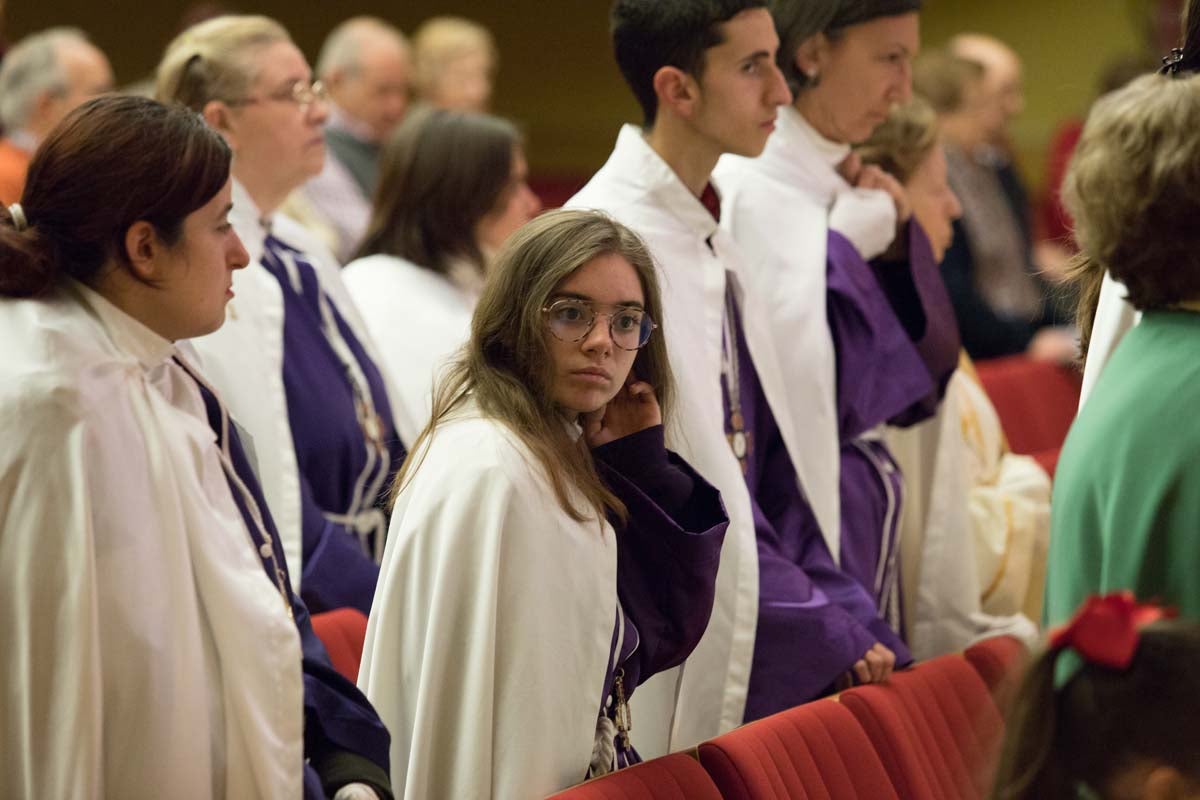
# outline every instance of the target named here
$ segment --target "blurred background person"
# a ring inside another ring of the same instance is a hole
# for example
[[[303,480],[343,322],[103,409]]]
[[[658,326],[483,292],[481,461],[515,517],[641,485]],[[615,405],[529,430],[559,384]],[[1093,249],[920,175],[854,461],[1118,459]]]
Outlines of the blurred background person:
[[[442,16],[424,21],[416,30],[413,37],[416,88],[420,100],[435,107],[453,110],[484,112],[489,109],[495,75],[498,65],[498,54],[492,34],[480,24],[460,17]]]
[[[1081,356],[1084,366],[1081,407],[1094,387],[1104,366],[1124,336],[1140,320],[1140,313],[1128,299],[1124,289],[1108,270],[1093,259],[1085,259],[1076,264],[1072,275],[1079,299],[1076,323],[1080,331]],[[1189,0],[1184,16],[1184,34],[1181,47],[1164,58],[1163,72],[1174,77],[1185,77],[1200,71],[1200,0]]]
[[[914,90],[930,102],[939,115],[951,185],[962,206],[962,218],[955,222],[955,238],[943,257],[941,270],[955,309],[964,347],[972,358],[979,359],[1022,353],[1041,360],[1064,363],[1076,356],[1074,331],[1061,325],[1067,317],[1051,299],[1051,290],[1034,265],[1030,215],[1026,194],[1008,154],[1008,123],[1023,107],[1019,61],[1009,48],[989,37],[968,36],[961,41],[979,43],[968,52],[985,54],[992,67],[949,51],[936,51],[922,56],[914,68]]]
[[[113,90],[113,74],[107,58],[78,28],[56,27],[26,37],[5,54],[0,67],[0,121],[5,135],[0,141],[0,202],[10,204],[20,200],[30,159],[42,140],[68,112],[92,97]]]
[[[1200,561],[1200,543],[1195,522],[1200,516],[1200,474],[1194,465],[1200,448],[1200,427],[1191,422],[1200,401],[1200,365],[1195,357],[1200,341],[1200,230],[1200,194],[1196,190],[1200,177],[1200,75],[1173,78],[1150,74],[1101,99],[1093,106],[1064,184],[1064,200],[1074,219],[1082,256],[1095,274],[1106,270],[1123,288],[1130,305],[1142,313],[1141,321],[1121,338],[1070,429],[1057,469],[1052,506],[1052,538],[1045,598],[1047,622],[1060,624],[1089,593],[1127,590],[1176,606],[1185,617],[1200,617],[1200,586],[1193,566]]]
[[[323,170],[290,199],[284,210],[319,234],[342,264],[351,258],[362,240],[370,215],[370,202],[378,181],[380,148],[408,111],[410,95],[411,57],[408,41],[398,29],[375,17],[354,17],[337,26],[324,41],[316,66],[316,73],[329,96],[329,113],[324,130],[327,154]]]
[[[1042,201],[1039,205],[1039,236],[1063,247],[1073,254],[1078,250],[1073,235],[1073,225],[1061,201],[1061,186],[1073,152],[1082,132],[1084,121],[1082,117],[1072,117],[1059,124],[1047,148],[1045,184]],[[1138,76],[1155,71],[1159,65],[1146,54],[1121,56],[1109,62],[1101,74],[1097,87],[1097,98],[1124,86]]]
[[[935,417],[908,429],[890,428],[886,438],[905,478],[906,493],[901,522],[901,563],[906,635],[915,657],[922,659],[962,649],[983,637],[1011,633],[1031,643],[1037,632],[1049,526],[1050,479],[1034,459],[1009,453],[1000,421],[964,351]],[[918,97],[891,112],[886,122],[855,150],[866,164],[878,165],[902,183],[912,205],[914,218],[928,235],[934,258],[939,261],[953,239],[953,224],[962,210],[947,180],[947,169],[934,110],[922,98]]]
[[[383,151],[381,179],[371,224],[358,258],[342,271],[346,284],[377,344],[405,412],[400,416],[422,427],[429,417],[433,382],[439,366],[468,339],[471,317],[491,260],[511,234],[540,211],[540,202],[527,185],[528,170],[521,137],[512,123],[489,115],[428,109],[417,110],[394,135]],[[420,429],[399,431],[405,441],[414,441]]]
[[[225,16],[184,31],[168,48],[158,70],[157,96],[189,106],[225,137],[233,151],[233,209],[230,220],[252,256],[250,265],[236,276],[228,323],[217,332],[195,341],[214,384],[223,392],[233,414],[254,438],[264,491],[280,529],[288,561],[305,602],[314,613],[347,606],[369,613],[387,521],[383,508],[385,486],[404,453],[393,419],[396,412],[373,344],[341,280],[339,263],[304,227],[278,211],[285,198],[322,168],[326,153],[322,128],[327,112],[320,85],[314,84],[306,61],[281,24],[262,16]]]

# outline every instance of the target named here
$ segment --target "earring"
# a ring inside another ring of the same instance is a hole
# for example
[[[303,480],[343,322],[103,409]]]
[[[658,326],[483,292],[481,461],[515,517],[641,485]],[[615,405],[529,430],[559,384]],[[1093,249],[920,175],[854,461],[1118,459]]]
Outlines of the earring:
[[[820,80],[820,74],[818,69],[814,67],[814,68],[804,73],[806,80],[808,86],[816,86]]]

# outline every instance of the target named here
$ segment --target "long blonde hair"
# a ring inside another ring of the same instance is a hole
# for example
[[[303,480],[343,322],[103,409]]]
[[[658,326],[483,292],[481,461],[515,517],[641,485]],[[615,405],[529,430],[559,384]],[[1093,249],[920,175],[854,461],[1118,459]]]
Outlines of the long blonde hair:
[[[653,385],[666,425],[672,409],[674,390],[662,328],[662,305],[652,258],[644,243],[631,230],[600,212],[560,210],[541,215],[514,234],[498,254],[473,317],[471,337],[435,388],[431,420],[412,447],[393,484],[393,502],[420,465],[421,454],[438,425],[469,399],[474,399],[482,414],[507,426],[536,457],[563,510],[578,522],[611,512],[623,521],[628,517],[624,504],[602,483],[585,440],[570,436],[563,411],[551,397],[553,361],[543,309],[561,281],[599,256],[617,254],[629,262],[639,276],[646,311],[661,327],[636,356],[633,368],[639,378]],[[583,496],[589,508],[581,510],[570,500],[575,491]]]

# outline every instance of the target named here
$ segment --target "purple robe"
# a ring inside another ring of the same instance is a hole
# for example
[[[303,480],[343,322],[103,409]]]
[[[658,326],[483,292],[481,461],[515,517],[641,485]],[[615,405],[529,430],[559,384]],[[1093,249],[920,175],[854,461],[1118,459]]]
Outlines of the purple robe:
[[[827,255],[827,318],[836,353],[837,373],[837,403],[841,449],[840,495],[841,511],[841,567],[868,589],[885,619],[897,630],[901,630],[898,529],[903,492],[903,477],[882,439],[871,432],[883,424],[907,426],[932,416],[958,363],[960,342],[954,312],[927,239],[915,221],[908,225],[908,259],[865,263],[853,245],[838,233],[829,232]]]
[[[896,652],[898,666],[911,662],[911,655],[901,638],[880,618],[875,603],[864,587],[834,563],[813,513],[799,487],[798,478],[755,369],[736,311],[733,324],[737,342],[741,409],[750,443],[745,464],[757,539],[759,563],[759,612],[745,714],[748,722],[821,697],[878,641]],[[725,391],[726,419],[730,416],[729,396]]]
[[[284,308],[283,380],[300,481],[301,499],[303,569],[300,580],[301,596],[314,613],[349,606],[369,614],[379,570],[370,552],[376,542],[362,541],[353,527],[329,517],[381,507],[392,475],[403,459],[404,448],[395,429],[382,374],[335,306],[328,304],[337,328],[367,381],[388,451],[387,457],[372,463],[358,415],[352,380],[322,328],[321,291],[315,270],[298,251],[270,236],[261,263],[276,277],[281,288]],[[297,291],[278,253],[286,251],[297,268],[301,285]],[[383,492],[356,498],[358,487],[382,481]],[[376,536],[386,532],[386,518],[381,531]]]
[[[716,575],[728,519],[718,491],[701,478],[688,464],[665,448],[663,426],[655,426],[594,449],[598,471],[608,488],[626,505],[630,516],[626,524],[610,519],[617,534],[618,554],[617,591],[625,632],[618,654],[616,630],[600,708],[612,718],[616,711],[613,695],[614,673],[621,668],[627,700],[640,683],[657,673],[681,664],[698,644],[708,624],[714,600]],[[618,768],[641,760],[634,750],[617,745]]]
[[[284,571],[283,578],[302,645],[302,667],[304,684],[305,742],[304,788],[305,800],[323,800],[347,782],[369,783],[381,797],[390,797],[389,758],[390,736],[371,704],[355,685],[335,670],[322,643],[313,630],[308,610],[301,598],[292,591],[279,533],[234,425],[229,427],[229,450],[232,466],[260,511],[262,522]],[[222,431],[220,402],[201,381],[197,381],[210,425],[217,434],[220,448]],[[257,525],[242,493],[227,476],[233,498],[257,551],[261,543],[253,538]],[[273,586],[278,580],[268,561],[264,559],[263,566]]]

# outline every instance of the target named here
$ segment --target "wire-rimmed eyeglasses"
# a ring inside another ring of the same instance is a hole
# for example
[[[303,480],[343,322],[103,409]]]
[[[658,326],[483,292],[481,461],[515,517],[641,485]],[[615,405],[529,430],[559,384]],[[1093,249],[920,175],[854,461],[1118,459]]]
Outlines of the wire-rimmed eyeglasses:
[[[572,343],[582,341],[593,329],[597,317],[607,317],[609,324],[609,335],[615,346],[623,350],[634,351],[646,345],[657,325],[644,309],[631,306],[617,306],[612,313],[599,313],[591,303],[580,299],[564,298],[553,302],[543,308],[550,332],[561,341]]]

